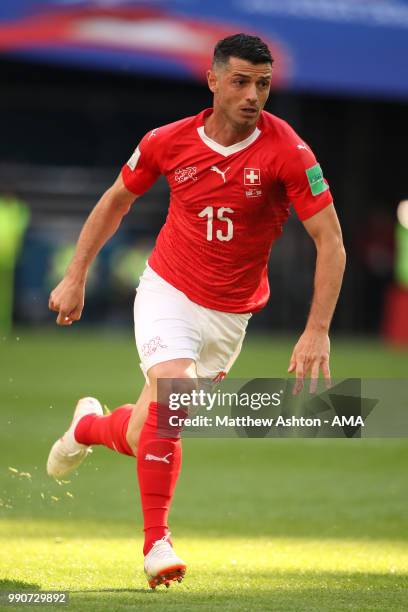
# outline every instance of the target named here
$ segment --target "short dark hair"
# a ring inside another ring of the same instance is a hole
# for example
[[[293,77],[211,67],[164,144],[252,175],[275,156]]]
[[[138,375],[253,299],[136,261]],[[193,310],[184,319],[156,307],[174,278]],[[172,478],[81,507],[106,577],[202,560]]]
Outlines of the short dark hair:
[[[213,64],[226,64],[231,56],[248,61],[254,64],[268,63],[273,64],[273,59],[268,47],[259,37],[249,35],[242,33],[229,36],[217,42],[214,51]]]

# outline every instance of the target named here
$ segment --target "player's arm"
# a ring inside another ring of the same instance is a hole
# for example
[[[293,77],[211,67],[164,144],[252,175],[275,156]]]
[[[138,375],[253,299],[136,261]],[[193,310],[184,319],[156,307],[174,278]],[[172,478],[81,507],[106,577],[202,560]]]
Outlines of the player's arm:
[[[102,196],[91,212],[84,225],[80,234],[72,260],[63,279],[51,293],[49,300],[49,308],[59,314],[56,321],[58,325],[71,325],[73,321],[80,319],[84,304],[85,286],[88,269],[102,247],[117,230],[124,216],[129,210],[137,196],[127,189],[120,174],[114,183]]]
[[[122,168],[121,172],[115,182],[103,195],[92,211],[84,225],[77,243],[74,256],[61,283],[51,293],[49,303],[50,309],[58,312],[57,325],[69,325],[80,318],[83,310],[86,278],[89,267],[99,251],[106,242],[117,230],[124,216],[129,210],[136,197],[148,190],[162,172],[159,158],[165,148],[158,137],[150,138],[158,130],[153,130],[144,136],[128,161]]]
[[[302,389],[304,377],[309,373],[312,380],[310,387],[311,393],[315,391],[321,369],[328,386],[330,382],[330,370],[329,359],[330,353],[329,328],[340,291],[345,265],[346,258],[340,225],[333,204],[331,204],[313,216],[303,221],[304,227],[313,240],[317,250],[313,297],[309,315],[305,329],[294,349],[291,357],[288,372],[296,372],[296,382],[295,393]]]

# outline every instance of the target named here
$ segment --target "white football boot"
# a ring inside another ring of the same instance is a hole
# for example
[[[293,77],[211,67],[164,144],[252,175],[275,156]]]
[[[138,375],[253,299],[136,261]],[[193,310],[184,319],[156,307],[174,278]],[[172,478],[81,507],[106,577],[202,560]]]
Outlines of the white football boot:
[[[164,584],[168,589],[171,581],[176,581],[181,582],[186,572],[186,565],[184,561],[177,556],[173,548],[167,541],[171,533],[169,533],[161,539],[154,542],[153,547],[145,557],[144,562],[144,569],[149,585],[153,589],[160,584]]]
[[[55,442],[51,449],[47,463],[47,474],[55,478],[59,478],[67,474],[77,468],[89,453],[92,452],[91,447],[77,442],[74,436],[75,429],[80,419],[84,416],[90,414],[103,415],[103,409],[100,403],[96,398],[90,397],[80,398],[76,406],[71,424],[69,428],[60,439]]]

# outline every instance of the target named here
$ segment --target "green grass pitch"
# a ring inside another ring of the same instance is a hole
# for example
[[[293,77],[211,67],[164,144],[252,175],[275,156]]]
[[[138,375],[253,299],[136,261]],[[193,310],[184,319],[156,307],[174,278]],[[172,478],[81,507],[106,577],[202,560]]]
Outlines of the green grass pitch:
[[[133,460],[99,447],[79,471],[60,485],[46,477],[45,462],[51,443],[66,427],[78,396],[95,395],[110,408],[135,399],[142,383],[131,331],[128,335],[91,332],[79,327],[31,334],[23,330],[0,342],[0,519],[0,590],[69,590],[71,610],[229,611],[404,610],[408,609],[408,440],[306,440],[184,439],[184,463],[171,514],[171,526],[177,552],[189,563],[184,583],[149,591],[142,571],[142,525]],[[332,369],[335,376],[407,377],[408,354],[388,350],[377,341],[332,341]],[[284,376],[294,340],[249,336],[232,374],[237,377]]]

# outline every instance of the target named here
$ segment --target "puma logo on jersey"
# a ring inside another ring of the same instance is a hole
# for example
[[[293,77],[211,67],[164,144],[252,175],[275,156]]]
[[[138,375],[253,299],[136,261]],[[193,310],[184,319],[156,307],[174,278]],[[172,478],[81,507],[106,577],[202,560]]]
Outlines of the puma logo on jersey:
[[[220,371],[212,380],[212,382],[216,383],[220,382],[226,377],[227,373],[224,371]]]
[[[223,179],[223,182],[226,183],[226,180],[225,175],[230,168],[231,167],[227,167],[227,169],[223,172],[218,168],[214,165],[212,166],[211,166],[210,170],[216,172],[216,173],[221,175]]]
[[[307,151],[309,150],[307,146],[304,144],[298,144],[297,147],[299,150],[302,149],[306,150]]]
[[[168,459],[169,456],[173,454],[171,451],[170,453],[169,453],[163,457],[159,457],[155,455],[151,454],[146,454],[145,457],[146,460],[159,461],[160,461],[164,462],[168,464],[170,463]]]

